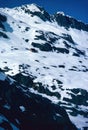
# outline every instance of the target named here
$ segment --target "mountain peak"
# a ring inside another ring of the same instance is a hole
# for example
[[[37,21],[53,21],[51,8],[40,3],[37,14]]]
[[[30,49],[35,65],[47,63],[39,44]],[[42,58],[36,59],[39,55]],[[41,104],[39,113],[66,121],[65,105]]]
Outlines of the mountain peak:
[[[88,24],[82,23],[84,22],[79,21],[72,17],[64,14],[64,12],[60,12],[60,11],[54,14],[55,15],[50,15],[44,8],[37,5],[33,3],[31,4],[27,4],[17,7],[11,9],[7,8],[3,8],[5,9],[1,8],[0,10],[14,16],[15,14],[15,18],[17,15],[19,19],[19,17],[18,14],[22,16],[22,14],[24,18],[25,14],[27,14],[26,16],[33,18],[34,16],[38,16],[36,17],[46,22],[47,21],[55,23],[53,22],[55,22],[60,26],[65,27],[67,29],[72,28],[80,30],[88,31]]]
[[[34,4],[30,4],[22,5],[21,7],[22,9],[26,9],[31,11],[34,12],[40,12],[40,7],[33,3]]]
[[[44,10],[45,9],[41,7],[33,3],[31,4],[27,4],[13,8],[16,10],[21,10],[33,12],[40,12]]]
[[[54,16],[55,21],[59,24],[58,25],[65,27],[66,29],[70,28],[74,28],[80,30],[88,31],[88,24],[86,24],[78,20],[77,20],[74,18],[70,16],[66,15],[62,12],[57,12]]]
[[[66,14],[64,12],[60,11],[55,14],[59,15],[60,15],[60,14],[64,16]]]
[[[50,15],[46,12],[44,8],[37,5],[33,3],[34,4],[28,4],[17,7],[13,8],[12,11],[14,9],[15,10],[21,14],[25,15],[26,14],[33,16],[32,17],[36,16],[43,20],[44,21],[50,21]]]

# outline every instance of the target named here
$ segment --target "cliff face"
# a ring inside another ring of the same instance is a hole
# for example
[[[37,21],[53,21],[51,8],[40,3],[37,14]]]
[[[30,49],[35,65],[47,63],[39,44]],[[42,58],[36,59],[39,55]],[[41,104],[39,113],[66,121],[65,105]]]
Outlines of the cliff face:
[[[78,21],[75,19],[69,16],[67,16],[61,13],[58,13],[54,15],[54,19],[57,21],[58,25],[63,26],[67,29],[71,28],[81,30],[88,31],[88,24],[84,24],[83,22],[79,21]]]

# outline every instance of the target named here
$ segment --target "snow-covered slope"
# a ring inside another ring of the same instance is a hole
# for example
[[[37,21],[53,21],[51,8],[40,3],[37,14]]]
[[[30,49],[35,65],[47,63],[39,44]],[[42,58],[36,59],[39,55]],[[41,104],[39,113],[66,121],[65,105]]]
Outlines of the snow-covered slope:
[[[64,15],[62,13],[58,13],[52,16],[51,16],[42,8],[33,4],[29,5],[25,5],[21,7],[17,7],[12,9],[4,8],[0,8],[0,68],[4,70],[5,73],[11,76],[20,83],[25,85],[33,92],[43,96],[64,107],[67,111],[69,115],[71,120],[76,124],[78,128],[88,127],[88,107],[87,109],[88,103],[88,47],[88,25],[87,25],[72,18]]]

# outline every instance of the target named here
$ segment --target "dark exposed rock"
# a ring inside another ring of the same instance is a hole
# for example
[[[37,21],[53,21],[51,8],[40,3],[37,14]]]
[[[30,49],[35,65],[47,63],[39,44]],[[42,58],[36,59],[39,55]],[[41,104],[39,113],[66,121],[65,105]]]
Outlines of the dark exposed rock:
[[[53,15],[49,15],[48,12],[45,11],[45,9],[39,6],[35,5],[38,9],[39,11],[34,10],[36,11],[31,11],[29,7],[27,6],[29,5],[25,5],[20,8],[26,13],[29,14],[31,14],[31,17],[37,16],[38,17],[44,21],[46,22],[47,21],[51,22],[55,21],[59,24],[58,25],[65,27],[67,29],[71,28],[69,27],[74,28],[80,30],[88,31],[88,24],[84,24],[83,22],[79,21],[78,21],[74,18],[64,15],[61,13],[57,13]],[[15,10],[19,10],[19,8],[15,8]],[[38,23],[38,21],[35,22]]]
[[[52,48],[50,44],[49,43],[41,44],[32,42],[33,47],[39,48],[41,51],[52,51]]]
[[[88,92],[86,90],[80,89],[76,88],[78,89],[72,89],[70,90],[72,91],[67,94],[71,96],[71,99],[68,99],[64,98],[64,100],[69,100],[67,101],[73,103],[77,105],[82,105],[87,106],[88,104],[87,102],[88,98]],[[71,94],[71,92],[72,92],[72,93]]]
[[[74,52],[73,55],[74,56],[80,57],[80,55],[79,54]]]
[[[50,15],[45,11],[44,10],[43,14],[40,12],[31,12],[31,11],[29,12],[33,15],[31,16],[36,16],[40,17],[43,21],[50,21]],[[26,10],[26,12],[27,12],[27,11]]]
[[[35,35],[35,40],[40,40],[40,39],[44,41],[46,41],[50,43],[52,46],[56,41],[56,40],[60,39],[60,36],[56,35],[55,33],[49,32],[44,32],[40,30],[35,31],[39,33],[39,35]]]
[[[0,28],[4,30],[5,30],[5,28],[3,24],[3,22],[6,22],[7,20],[6,16],[5,16],[1,14],[0,15]],[[1,33],[1,32],[0,31],[0,33]]]
[[[3,70],[5,72],[7,72],[11,70],[8,66],[5,66]]]
[[[20,73],[18,74],[14,76],[13,75],[13,79],[14,79],[21,84],[22,84],[26,86],[31,87],[33,84],[33,78],[29,76],[26,76]]]
[[[35,48],[31,48],[29,49],[31,52],[38,53],[38,49],[37,51]]]
[[[68,54],[69,52],[69,50],[65,48],[55,47],[53,47],[54,51],[57,51],[59,53],[64,53]]]
[[[76,52],[80,55],[81,55],[85,56],[85,52],[76,48],[75,47]]]
[[[76,19],[69,17],[60,13],[58,13],[54,15],[54,19],[57,21],[58,25],[63,26],[67,29],[71,27],[72,28],[74,28],[80,30],[88,31],[88,24],[85,24],[81,22],[76,20]]]
[[[4,33],[0,31],[0,37],[2,37],[8,39],[9,37]]]
[[[25,42],[28,42],[29,40],[30,39],[25,39]]]
[[[22,86],[20,86],[17,82],[13,81],[13,84],[9,77],[8,77],[4,80],[0,80],[0,99],[4,100],[3,101],[4,103],[6,102],[8,103],[10,107],[9,109],[5,107],[4,106],[2,102],[1,104],[1,100],[0,101],[0,113],[5,116],[8,120],[10,122],[14,124],[18,129],[22,130],[26,129],[27,130],[31,129],[30,130],[49,130],[47,129],[54,130],[59,130],[57,129],[64,130],[76,130],[76,128],[71,122],[66,112],[63,108],[58,105],[56,105],[52,103],[47,99],[42,97],[37,94],[31,93],[30,91],[26,90],[24,90]],[[3,128],[10,129],[8,130],[12,129],[8,123],[9,122],[3,122],[0,126]],[[24,111],[20,108],[22,107],[25,108]],[[18,122],[15,121],[18,120]]]
[[[66,48],[68,49],[71,48],[71,45],[69,44],[65,41],[62,42],[64,43]]]
[[[62,38],[68,41],[74,45],[75,44],[71,36],[67,34],[63,34]]]
[[[49,96],[54,96],[58,98],[59,100],[61,97],[61,95],[57,92],[52,92],[48,89],[48,85],[47,88],[43,88],[45,87],[40,83],[35,84],[33,86],[34,90],[36,90],[40,93],[47,94]]]
[[[65,48],[56,47],[52,46],[48,43],[42,44],[32,42],[33,47],[39,48],[41,51],[57,51],[59,53],[64,53],[68,54],[69,52],[69,50]]]
[[[0,15],[0,22],[6,22],[7,20],[6,16],[1,14]]]
[[[73,56],[78,56],[76,57],[85,56],[85,51],[77,49],[78,48],[74,48],[75,52],[73,52]]]
[[[5,28],[5,27],[3,23],[4,22],[8,21],[7,20],[7,17],[4,15],[0,14],[0,28],[3,30],[1,31],[0,32],[0,37],[7,38],[9,38],[5,32],[2,32],[7,30]]]
[[[45,9],[36,5],[36,7],[41,11],[34,11],[34,12],[29,9],[27,5],[23,6],[22,5],[21,9],[24,10],[25,13],[30,14],[31,14],[33,18],[33,16],[38,16],[40,18],[44,21],[51,21],[51,18],[50,15],[44,10]]]
[[[41,40],[39,39],[46,41],[47,40],[44,35],[45,34],[40,34],[42,35],[37,36],[37,34],[35,40]]]
[[[65,68],[65,65],[59,65],[59,68]]]
[[[27,27],[26,26],[25,31],[29,31],[30,29],[31,28]]]

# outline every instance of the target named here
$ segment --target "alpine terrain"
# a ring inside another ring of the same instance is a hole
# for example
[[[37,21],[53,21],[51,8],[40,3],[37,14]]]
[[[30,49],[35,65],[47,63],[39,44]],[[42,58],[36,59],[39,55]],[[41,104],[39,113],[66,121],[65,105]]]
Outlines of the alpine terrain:
[[[38,6],[34,4],[24,5],[20,7],[10,8],[0,8],[0,130],[50,130],[84,130],[88,130],[88,25],[69,16],[67,16],[62,12],[58,12],[53,15],[48,14],[43,8]]]

